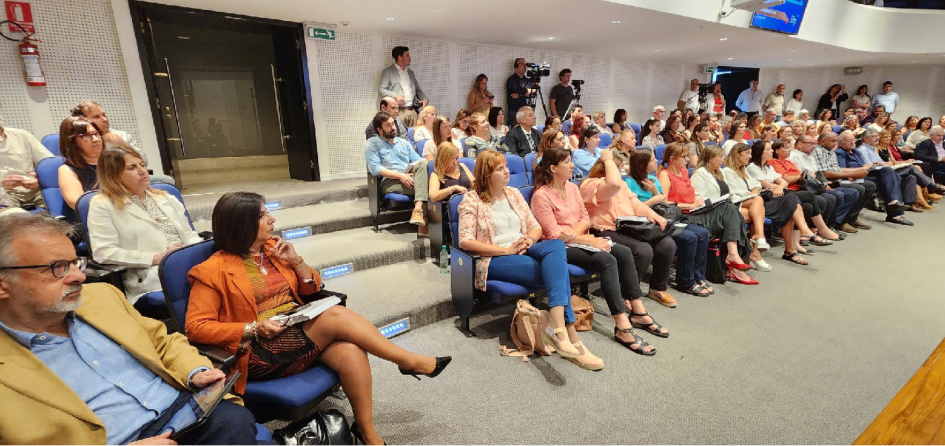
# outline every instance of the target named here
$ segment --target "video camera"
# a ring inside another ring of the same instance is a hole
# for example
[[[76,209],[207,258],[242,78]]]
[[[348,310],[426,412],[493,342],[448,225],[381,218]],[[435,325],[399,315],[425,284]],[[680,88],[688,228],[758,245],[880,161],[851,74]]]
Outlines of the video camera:
[[[719,83],[700,83],[698,89],[698,94],[701,99],[712,93],[714,86]]]
[[[527,70],[524,76],[536,83],[539,83],[542,77],[550,76],[550,64],[546,62],[542,63],[526,63]]]
[[[582,85],[586,82],[583,80],[572,80],[571,83],[573,87],[575,96],[578,101],[582,100],[581,99],[581,91]]]

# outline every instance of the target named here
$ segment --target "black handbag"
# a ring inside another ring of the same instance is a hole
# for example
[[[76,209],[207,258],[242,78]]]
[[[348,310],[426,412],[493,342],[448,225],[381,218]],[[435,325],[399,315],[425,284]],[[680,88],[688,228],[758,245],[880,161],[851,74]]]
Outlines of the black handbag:
[[[676,237],[683,231],[684,227],[678,227],[674,225],[682,222],[684,215],[681,209],[676,204],[666,203],[657,203],[652,206],[653,211],[662,217],[667,221],[667,226],[673,225],[673,230],[669,232],[668,236],[672,237]]]
[[[633,238],[650,244],[654,244],[663,238],[670,235],[676,227],[668,221],[662,230],[658,224],[647,221],[618,220],[617,225],[617,231]]]
[[[816,194],[821,194],[825,192],[828,185],[828,181],[823,173],[819,171],[812,175],[809,172],[803,171],[801,180],[805,189],[810,192]]]
[[[722,249],[725,248],[711,243],[708,248],[706,267],[706,279],[712,283],[721,284],[726,283],[726,272],[723,264]]]
[[[309,417],[304,418],[274,432],[273,439],[276,444],[287,445],[350,445],[355,444],[353,435],[343,414],[334,408],[324,411],[318,412]]]

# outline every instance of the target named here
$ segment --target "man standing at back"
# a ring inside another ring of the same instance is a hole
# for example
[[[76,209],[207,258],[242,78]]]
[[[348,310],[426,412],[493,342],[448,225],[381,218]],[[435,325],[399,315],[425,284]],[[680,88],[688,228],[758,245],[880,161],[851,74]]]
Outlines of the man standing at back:
[[[516,121],[519,123],[509,131],[506,137],[506,145],[511,152],[523,157],[530,153],[535,153],[540,142],[541,138],[541,134],[534,126],[536,122],[536,117],[532,108],[528,106],[525,106],[520,108],[516,115]]]
[[[749,119],[754,115],[758,113],[762,110],[762,102],[763,94],[758,89],[759,79],[755,79],[750,82],[750,87],[740,93],[735,105],[743,112],[747,114]]]
[[[558,117],[563,123],[567,118],[567,111],[574,97],[574,91],[570,84],[572,70],[566,68],[559,72],[559,84],[554,86],[550,93],[550,106],[553,116]]]
[[[38,184],[35,170],[40,160],[54,156],[31,134],[23,130],[0,126],[0,177],[7,188],[8,195],[18,207],[27,206],[41,207],[45,206]]]
[[[781,119],[784,101],[783,93],[785,89],[785,84],[779,84],[776,89],[776,92],[766,97],[763,103],[763,110],[767,112],[768,110],[774,111],[775,117],[775,122]]]
[[[523,106],[527,105],[527,99],[535,92],[533,82],[525,77],[526,67],[526,62],[524,58],[516,58],[513,65],[514,73],[507,79],[506,88],[508,109],[506,115],[507,125],[512,126],[515,124],[515,117],[518,110]]]
[[[871,103],[871,107],[874,108],[880,105],[884,106],[887,114],[892,115],[899,103],[899,95],[892,91],[892,81],[886,81],[883,85],[883,93],[874,95]]]
[[[419,86],[413,71],[408,68],[411,62],[411,58],[408,47],[398,46],[392,49],[393,65],[387,68],[382,72],[379,91],[382,97],[392,97],[397,101],[399,108],[399,117],[403,120],[407,127],[412,127],[415,123],[418,109],[428,105],[428,99]],[[415,100],[419,100],[419,107],[415,107]]]
[[[680,110],[684,110],[688,109],[698,113],[699,109],[699,93],[698,95],[699,80],[694,78],[690,81],[689,89],[683,91],[677,103],[677,108]]]

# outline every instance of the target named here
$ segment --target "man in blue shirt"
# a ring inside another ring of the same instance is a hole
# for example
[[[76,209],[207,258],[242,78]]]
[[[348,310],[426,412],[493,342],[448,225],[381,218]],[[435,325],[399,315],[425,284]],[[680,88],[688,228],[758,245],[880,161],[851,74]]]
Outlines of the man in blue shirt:
[[[106,284],[83,285],[85,258],[78,258],[69,237],[73,227],[50,217],[26,215],[0,217],[0,240],[9,241],[0,245],[0,402],[0,430],[4,444],[123,444],[140,441],[152,444],[174,444],[168,437],[197,419],[191,404],[193,392],[225,378],[222,371],[210,368],[211,362],[196,351],[181,333],[169,335],[162,322],[142,317],[118,290]],[[185,444],[255,444],[254,418],[247,409],[228,401],[221,401],[205,423],[179,438]]]
[[[871,107],[874,108],[880,105],[884,106],[884,110],[891,115],[894,113],[899,101],[899,95],[892,91],[892,81],[886,81],[883,85],[883,93],[874,95],[871,102]]]
[[[903,211],[910,207],[903,204],[901,179],[894,170],[888,167],[875,165],[866,161],[861,154],[856,151],[856,140],[852,132],[844,131],[839,138],[839,145],[840,149],[835,151],[840,168],[859,168],[867,171],[867,178],[876,184],[880,194],[886,202],[887,222],[911,226],[915,225],[903,217]],[[915,184],[913,179],[912,187],[914,190]]]
[[[367,140],[364,152],[367,168],[371,175],[384,177],[381,184],[383,194],[400,194],[414,197],[414,208],[409,223],[420,226],[419,235],[427,234],[426,222],[423,210],[429,195],[427,169],[428,162],[415,151],[409,141],[398,137],[394,117],[386,112],[378,112],[372,122],[377,134]]]

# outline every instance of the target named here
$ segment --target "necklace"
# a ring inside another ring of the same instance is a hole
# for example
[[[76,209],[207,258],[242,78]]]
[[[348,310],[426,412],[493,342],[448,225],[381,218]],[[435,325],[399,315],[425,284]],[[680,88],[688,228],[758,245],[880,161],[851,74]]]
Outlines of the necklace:
[[[264,253],[260,252],[259,257],[259,262],[256,262],[251,256],[250,258],[251,262],[258,267],[260,271],[263,275],[267,275],[268,271],[262,263],[263,263],[263,254]]]

